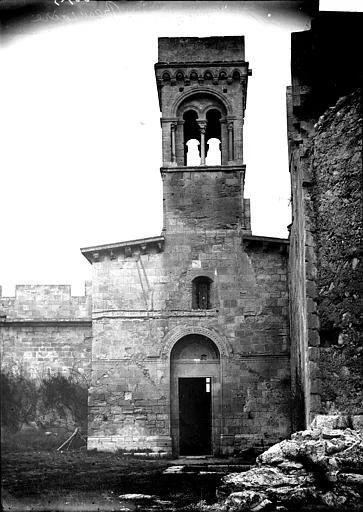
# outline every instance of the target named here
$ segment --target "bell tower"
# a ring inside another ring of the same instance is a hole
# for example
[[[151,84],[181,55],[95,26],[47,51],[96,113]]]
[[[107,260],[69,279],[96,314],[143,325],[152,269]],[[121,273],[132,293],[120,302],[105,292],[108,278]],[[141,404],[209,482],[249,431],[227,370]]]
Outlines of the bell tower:
[[[194,230],[240,228],[244,232],[250,234],[249,200],[243,198],[245,167],[243,160],[243,123],[246,104],[247,82],[250,71],[244,59],[244,36],[227,36],[229,37],[188,38],[159,38],[158,62],[155,67],[161,116],[163,165],[161,172],[163,179],[164,205],[164,231],[171,232]]]

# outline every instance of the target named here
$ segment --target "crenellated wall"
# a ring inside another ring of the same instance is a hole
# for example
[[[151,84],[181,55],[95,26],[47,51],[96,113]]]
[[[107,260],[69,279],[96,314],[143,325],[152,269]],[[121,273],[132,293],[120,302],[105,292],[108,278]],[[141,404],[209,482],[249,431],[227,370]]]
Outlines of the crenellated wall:
[[[73,370],[82,373],[89,371],[91,355],[91,313],[92,301],[90,283],[85,283],[85,296],[72,296],[70,285],[17,285],[14,297],[0,297],[0,318],[1,360],[2,368],[20,367],[26,372],[35,377],[42,377],[50,371],[68,373]]]

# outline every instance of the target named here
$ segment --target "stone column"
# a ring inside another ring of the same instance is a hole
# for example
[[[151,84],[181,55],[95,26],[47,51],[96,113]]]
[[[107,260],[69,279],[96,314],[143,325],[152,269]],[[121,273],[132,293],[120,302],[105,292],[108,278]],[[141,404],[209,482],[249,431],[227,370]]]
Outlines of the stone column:
[[[200,165],[203,166],[205,165],[205,139],[206,125],[206,121],[201,121],[203,122],[198,122],[198,124],[200,128],[200,134],[201,138],[200,143],[200,157],[201,155]]]
[[[232,161],[233,159],[233,122],[229,122],[227,126],[228,132],[228,161]]]
[[[176,124],[177,124],[177,127],[174,133],[175,133],[176,149],[176,160],[177,166],[184,166],[185,164],[184,157],[185,159],[184,140],[184,121],[182,120],[178,120]]]
[[[228,139],[227,122],[225,118],[221,118],[223,119],[220,119],[221,132],[221,136],[220,138],[221,142],[220,146],[221,154],[221,165],[226,165],[228,162]]]
[[[175,132],[177,127],[176,123],[172,123],[171,126],[171,162],[176,165],[176,141]]]

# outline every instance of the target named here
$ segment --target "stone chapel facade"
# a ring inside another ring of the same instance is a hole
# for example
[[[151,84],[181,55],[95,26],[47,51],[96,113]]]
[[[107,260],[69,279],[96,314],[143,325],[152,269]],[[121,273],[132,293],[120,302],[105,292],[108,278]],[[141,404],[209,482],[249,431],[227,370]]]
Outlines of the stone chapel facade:
[[[288,436],[291,431],[291,406],[289,318],[287,279],[287,240],[251,235],[249,201],[244,198],[243,123],[247,99],[248,63],[244,58],[244,37],[159,38],[159,57],[155,69],[161,115],[162,136],[163,228],[161,236],[86,248],[81,251],[92,265],[92,383],[89,394],[88,448],[100,450],[127,450],[150,451],[176,455],[228,455],[252,446],[270,445]],[[214,148],[214,160],[209,158]]]
[[[84,296],[72,296],[70,285],[17,285],[14,297],[2,297],[0,285],[0,335],[1,371],[14,373],[22,371],[33,379],[58,373],[78,376],[88,387],[90,374],[88,446],[99,450],[136,450],[178,455],[233,454],[249,447],[267,446],[312,423],[336,420],[340,426],[362,427],[361,347],[359,337],[361,322],[359,305],[362,278],[359,239],[362,233],[361,212],[361,72],[355,61],[361,19],[354,13],[321,13],[313,20],[311,30],[292,34],[291,57],[292,85],[287,91],[287,115],[292,207],[292,221],[289,240],[251,235],[249,201],[244,198],[243,125],[249,69],[244,59],[244,37],[188,38],[164,38],[159,40],[159,61],[155,66],[161,113],[163,159],[164,225],[161,236],[82,249],[93,268],[93,283],[87,282]],[[336,75],[336,61],[349,61],[343,73]]]

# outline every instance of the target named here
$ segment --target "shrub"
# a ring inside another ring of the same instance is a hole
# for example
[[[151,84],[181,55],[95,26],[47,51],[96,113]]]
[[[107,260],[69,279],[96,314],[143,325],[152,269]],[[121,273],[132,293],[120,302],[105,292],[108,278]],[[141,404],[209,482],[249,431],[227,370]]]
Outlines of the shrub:
[[[24,424],[35,422],[37,426],[45,427],[58,426],[65,426],[69,429],[79,425],[82,430],[86,430],[87,420],[87,405],[88,389],[86,381],[81,381],[73,374],[66,376],[61,374],[51,375],[41,379],[35,380],[31,378],[22,371],[1,371],[1,425],[12,432],[19,431]]]
[[[39,392],[41,400],[41,407],[46,415],[47,411],[51,411],[66,421],[71,415],[71,420],[73,420],[74,424],[85,428],[87,423],[87,407],[88,391],[86,387],[78,382],[76,378],[71,375],[67,377],[61,374],[57,374],[43,379],[40,385]]]
[[[37,410],[38,392],[36,383],[28,378],[21,372],[17,374],[7,373],[1,372],[0,376],[1,380],[1,385],[0,389],[1,397],[1,425],[7,427],[12,431],[18,431],[24,423],[28,423],[36,419]]]

